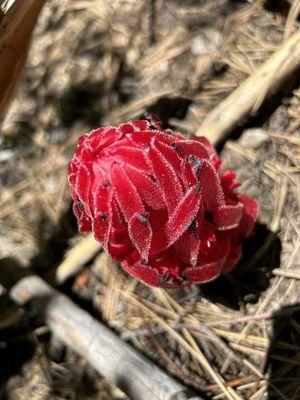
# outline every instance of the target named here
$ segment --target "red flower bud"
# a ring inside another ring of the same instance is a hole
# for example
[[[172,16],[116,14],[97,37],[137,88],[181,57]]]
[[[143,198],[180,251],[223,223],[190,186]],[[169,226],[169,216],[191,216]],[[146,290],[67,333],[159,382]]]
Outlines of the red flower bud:
[[[214,279],[223,271],[227,272],[233,268],[241,256],[241,239],[251,233],[258,211],[257,201],[234,191],[239,184],[235,182],[235,174],[231,171],[222,173],[220,169],[221,163],[208,140],[203,137],[190,139],[169,130],[163,131],[157,122],[153,125],[144,120],[135,120],[116,127],[106,127],[95,130],[79,139],[77,149],[69,168],[69,183],[80,232],[93,231],[95,237],[114,260],[118,261],[128,273],[150,286],[173,287],[180,286],[185,282],[205,282]]]

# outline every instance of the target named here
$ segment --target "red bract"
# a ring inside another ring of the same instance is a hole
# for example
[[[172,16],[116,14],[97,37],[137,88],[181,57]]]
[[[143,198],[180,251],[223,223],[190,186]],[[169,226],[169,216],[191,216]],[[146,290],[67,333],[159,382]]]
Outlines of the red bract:
[[[251,233],[258,211],[257,201],[234,191],[239,184],[235,182],[235,174],[231,171],[221,172],[221,163],[208,140],[203,137],[190,139],[169,130],[163,131],[157,121],[154,126],[145,120],[135,120],[116,127],[106,127],[95,130],[79,139],[77,149],[69,168],[69,182],[80,232],[93,231],[95,238],[100,241],[106,251],[130,274],[150,286],[173,287],[180,286],[185,282],[205,282],[216,278],[222,271],[227,272],[232,269],[241,256],[241,239]]]

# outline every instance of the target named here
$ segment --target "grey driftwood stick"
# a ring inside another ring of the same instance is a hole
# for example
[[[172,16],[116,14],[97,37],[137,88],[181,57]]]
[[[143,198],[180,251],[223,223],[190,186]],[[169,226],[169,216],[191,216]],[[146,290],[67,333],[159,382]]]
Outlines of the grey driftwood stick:
[[[300,68],[300,28],[295,33],[288,38],[263,64],[223,101],[212,110],[205,119],[196,133],[199,136],[206,136],[214,144],[216,144],[225,138],[229,131],[246,116],[257,111],[267,96],[276,91],[285,79]]]
[[[56,335],[67,345],[87,360],[100,374],[120,388],[133,400],[192,400],[188,397],[186,388],[136,351],[105,326],[97,321],[86,312],[81,309],[68,298],[54,289],[37,276],[30,276],[20,279],[10,290],[10,297],[18,304],[22,306],[31,301],[33,302],[33,310],[42,316],[52,332]],[[202,400],[200,397],[193,397],[193,400]]]

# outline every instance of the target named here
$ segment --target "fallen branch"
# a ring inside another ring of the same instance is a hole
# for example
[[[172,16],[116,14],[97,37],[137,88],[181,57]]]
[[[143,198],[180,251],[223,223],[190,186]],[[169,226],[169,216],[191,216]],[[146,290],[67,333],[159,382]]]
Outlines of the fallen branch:
[[[215,144],[225,138],[227,133],[249,113],[254,113],[259,109],[266,97],[277,90],[281,83],[285,81],[287,77],[300,68],[300,30],[299,30],[291,36],[278,48],[266,62],[262,65],[232,93],[209,113],[196,133],[199,136],[206,136]]]
[[[43,317],[51,330],[55,334],[67,345],[86,359],[100,374],[120,388],[133,400],[188,400],[187,389],[137,352],[105,326],[94,319],[86,312],[82,310],[69,299],[52,288],[38,276],[29,276],[22,279],[11,287],[10,294],[11,298],[18,304],[22,306],[31,301],[33,311]],[[193,400],[201,400],[201,397],[193,397]]]

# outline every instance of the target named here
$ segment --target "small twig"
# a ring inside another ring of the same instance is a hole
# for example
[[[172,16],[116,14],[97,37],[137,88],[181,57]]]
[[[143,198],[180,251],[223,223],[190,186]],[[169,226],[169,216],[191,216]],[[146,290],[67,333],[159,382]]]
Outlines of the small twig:
[[[235,387],[237,387],[250,381],[252,381],[257,378],[255,375],[250,375],[235,379],[225,382],[226,386]],[[214,384],[209,385],[205,386],[205,390],[208,391],[219,391],[219,389],[218,385]]]
[[[277,268],[273,270],[272,273],[277,276],[280,276],[288,278],[296,279],[300,279],[300,269],[285,270],[278,268]]]
[[[250,321],[254,321],[264,320],[272,318],[273,313],[269,312],[265,312],[267,313],[264,313],[253,315],[246,316],[232,319],[224,320],[217,321],[207,322],[207,325],[211,326],[228,325],[240,323],[246,323]]]
[[[101,244],[94,239],[93,234],[90,234],[82,239],[66,253],[65,258],[62,263],[58,267],[56,273],[56,278],[58,283],[62,283],[68,279],[73,276],[89,261],[101,250]]]
[[[151,0],[150,3],[150,9],[149,28],[150,35],[149,42],[150,40],[150,45],[154,45],[156,41],[156,26],[157,22],[156,11],[156,0]]]
[[[179,367],[177,365],[171,358],[163,348],[158,341],[152,331],[152,329],[150,325],[148,325],[147,328],[149,332],[149,338],[158,351],[160,355],[173,370],[180,376],[182,376],[186,383],[187,383],[196,389],[200,390],[201,391],[205,391],[207,388],[203,385],[201,385],[193,380]],[[215,386],[218,388],[218,385]]]

